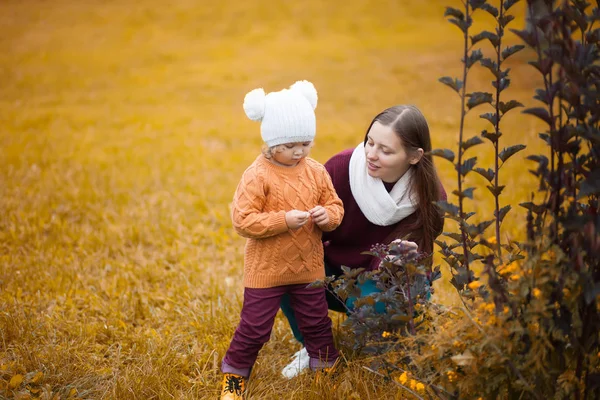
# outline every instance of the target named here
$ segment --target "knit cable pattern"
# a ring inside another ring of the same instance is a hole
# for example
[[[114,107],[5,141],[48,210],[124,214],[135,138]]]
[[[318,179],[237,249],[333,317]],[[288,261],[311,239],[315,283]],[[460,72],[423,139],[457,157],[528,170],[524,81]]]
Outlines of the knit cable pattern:
[[[245,248],[244,263],[244,283],[246,287],[262,288],[301,283],[309,283],[324,277],[322,235],[322,229],[310,221],[297,230],[290,230],[285,221],[285,213],[293,209],[307,211],[318,205],[323,206],[327,211],[331,222],[323,229],[327,231],[335,229],[341,222],[344,213],[342,202],[337,195],[326,170],[321,164],[310,158],[303,159],[296,167],[290,168],[278,166],[271,163],[261,155],[254,162],[244,173],[236,190],[232,206],[232,219],[235,230],[242,236],[248,238]]]

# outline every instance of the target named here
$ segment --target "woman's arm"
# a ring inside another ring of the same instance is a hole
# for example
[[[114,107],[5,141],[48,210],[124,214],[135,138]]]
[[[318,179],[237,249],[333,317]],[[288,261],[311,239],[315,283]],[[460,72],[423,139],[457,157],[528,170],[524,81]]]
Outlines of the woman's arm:
[[[417,245],[418,247],[418,251],[427,254],[433,253],[433,241],[430,243],[425,243],[422,227],[422,225],[419,221],[419,216],[418,211],[410,216],[398,223],[397,227],[386,239],[385,243],[388,244],[396,240],[407,240]],[[443,214],[440,213],[434,224],[435,230],[433,240],[434,240],[443,232],[444,220]],[[438,181],[439,187],[439,200],[447,200],[447,195],[442,185]],[[374,257],[370,265],[370,269],[376,269],[379,265],[380,261]]]

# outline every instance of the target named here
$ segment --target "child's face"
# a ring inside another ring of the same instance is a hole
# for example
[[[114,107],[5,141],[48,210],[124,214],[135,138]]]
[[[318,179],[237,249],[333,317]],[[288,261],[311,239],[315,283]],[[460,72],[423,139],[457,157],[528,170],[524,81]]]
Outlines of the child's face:
[[[312,140],[307,142],[288,143],[277,146],[272,153],[272,160],[276,163],[283,166],[287,166],[291,167],[297,165],[300,160],[308,155],[312,146]]]

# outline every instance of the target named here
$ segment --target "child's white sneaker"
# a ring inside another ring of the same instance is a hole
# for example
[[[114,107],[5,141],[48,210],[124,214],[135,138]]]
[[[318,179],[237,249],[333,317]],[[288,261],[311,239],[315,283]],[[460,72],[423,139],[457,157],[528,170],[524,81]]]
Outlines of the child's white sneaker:
[[[309,368],[310,358],[307,351],[305,347],[294,354],[293,359],[282,371],[282,375],[287,379],[291,379],[297,376],[307,369]]]

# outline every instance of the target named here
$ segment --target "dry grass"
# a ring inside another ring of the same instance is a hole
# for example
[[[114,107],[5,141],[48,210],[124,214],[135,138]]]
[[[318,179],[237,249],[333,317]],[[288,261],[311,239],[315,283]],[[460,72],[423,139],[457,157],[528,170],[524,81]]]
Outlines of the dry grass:
[[[157,1],[107,0],[6,0],[0,3],[0,248],[0,396],[25,398],[29,395],[45,398],[168,399],[215,398],[220,381],[219,365],[237,323],[241,305],[242,239],[231,230],[228,205],[241,173],[260,150],[259,126],[245,118],[241,106],[244,94],[257,86],[276,91],[300,79],[310,79],[319,91],[318,134],[313,156],[323,162],[331,155],[357,143],[374,114],[395,103],[414,103],[423,110],[430,123],[435,147],[456,148],[459,103],[436,78],[459,73],[459,30],[445,22],[442,10],[453,1],[315,1],[289,2],[224,0],[205,4],[190,0]],[[333,383],[315,383],[310,375],[288,382],[278,374],[296,348],[286,324],[278,317],[271,342],[262,350],[251,386],[252,399],[403,398],[403,394],[350,361]],[[535,185],[520,154],[502,172],[502,182],[509,187],[503,202],[515,205],[527,197]],[[536,122],[515,112],[505,122],[503,144],[525,143],[528,155],[539,148]],[[513,87],[506,93],[528,105],[537,80],[524,52],[511,60]],[[472,207],[483,216],[491,216],[492,200],[485,189],[478,189]],[[505,233],[522,237],[523,213],[516,209],[507,217]],[[440,161],[439,169],[448,193],[455,188],[453,169]],[[489,73],[474,70],[472,89],[488,87]],[[438,300],[451,305],[455,295],[446,282],[437,293]],[[491,166],[491,146],[479,147],[480,165]],[[476,135],[484,125],[475,115],[469,117],[469,136]],[[522,7],[514,25],[522,26]],[[483,182],[472,176],[473,185]]]

